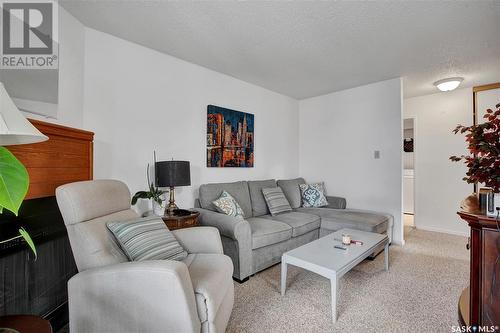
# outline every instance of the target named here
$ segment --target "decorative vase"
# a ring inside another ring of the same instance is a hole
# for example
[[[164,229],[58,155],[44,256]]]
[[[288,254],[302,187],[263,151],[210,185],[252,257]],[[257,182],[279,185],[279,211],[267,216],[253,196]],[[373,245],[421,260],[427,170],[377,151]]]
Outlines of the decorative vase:
[[[481,213],[478,196],[477,193],[473,193],[467,197],[461,202],[460,207],[461,210],[466,213],[475,214],[480,215]]]
[[[165,208],[164,204],[164,200],[161,205],[155,201],[153,201],[153,212],[155,215],[162,216],[164,215]]]

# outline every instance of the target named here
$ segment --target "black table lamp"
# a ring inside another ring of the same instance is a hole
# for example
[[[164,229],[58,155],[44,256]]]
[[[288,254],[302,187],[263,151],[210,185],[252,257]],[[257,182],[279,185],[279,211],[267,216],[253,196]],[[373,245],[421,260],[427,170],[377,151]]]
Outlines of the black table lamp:
[[[191,185],[190,178],[190,161],[170,161],[161,161],[155,163],[155,169],[156,187],[170,187],[170,197],[168,206],[165,209],[165,215],[173,215],[174,210],[179,208],[175,205],[174,192],[174,187],[181,186],[187,186]]]

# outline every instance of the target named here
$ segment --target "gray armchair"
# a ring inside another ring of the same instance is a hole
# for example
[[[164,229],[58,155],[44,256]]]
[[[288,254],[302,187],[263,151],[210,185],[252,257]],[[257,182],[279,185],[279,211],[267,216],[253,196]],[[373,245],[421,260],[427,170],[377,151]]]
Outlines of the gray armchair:
[[[130,207],[130,192],[124,183],[113,180],[96,180],[63,185],[56,189],[56,196],[67,230],[73,253],[79,272],[68,281],[70,329],[71,333],[93,332],[224,332],[232,310],[234,298],[234,287],[232,279],[233,265],[229,257],[223,255],[219,231],[211,227],[201,227],[172,231],[189,254],[185,261],[160,260],[136,262],[129,262],[107,231],[106,223],[110,221],[121,221],[139,217]]]

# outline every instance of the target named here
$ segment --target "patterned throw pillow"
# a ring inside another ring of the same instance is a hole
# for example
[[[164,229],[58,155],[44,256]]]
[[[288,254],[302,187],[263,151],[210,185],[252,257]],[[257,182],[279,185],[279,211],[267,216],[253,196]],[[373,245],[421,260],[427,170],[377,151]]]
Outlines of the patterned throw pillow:
[[[166,226],[162,219],[155,216],[148,217],[124,222],[107,222],[107,228],[111,231],[122,250],[131,261],[158,260],[182,260],[186,258],[188,254],[180,244],[172,233]]]
[[[314,184],[300,184],[300,188],[302,200],[303,207],[320,207],[327,206],[328,202],[324,194],[324,188],[323,183],[316,183]]]
[[[240,218],[244,218],[244,213],[242,209],[236,200],[227,192],[223,191],[217,200],[212,202],[215,206],[218,211],[229,216],[231,216]]]
[[[270,212],[272,216],[274,216],[280,213],[292,211],[292,209],[281,188],[279,186],[274,188],[265,188],[261,190],[263,194]]]

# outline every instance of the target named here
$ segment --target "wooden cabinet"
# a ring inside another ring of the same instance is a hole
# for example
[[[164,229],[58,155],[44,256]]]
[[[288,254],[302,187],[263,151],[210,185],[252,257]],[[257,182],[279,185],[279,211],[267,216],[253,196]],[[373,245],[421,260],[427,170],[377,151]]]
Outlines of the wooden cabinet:
[[[496,219],[485,216],[459,212],[460,217],[467,222],[470,227],[470,282],[468,302],[464,293],[459,302],[459,317],[463,322],[460,324],[471,326],[493,326],[500,325],[500,227],[495,220]],[[469,319],[469,322],[465,322],[465,319]]]
[[[82,130],[36,120],[28,119],[38,130],[50,138],[46,141],[32,144],[8,146],[8,148],[19,160],[26,168],[29,174],[30,182],[28,192],[25,198],[26,200],[31,199],[47,197],[55,195],[55,189],[61,185],[73,182],[93,179],[93,139],[94,133]]]

